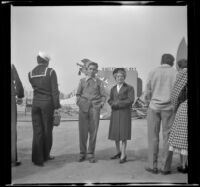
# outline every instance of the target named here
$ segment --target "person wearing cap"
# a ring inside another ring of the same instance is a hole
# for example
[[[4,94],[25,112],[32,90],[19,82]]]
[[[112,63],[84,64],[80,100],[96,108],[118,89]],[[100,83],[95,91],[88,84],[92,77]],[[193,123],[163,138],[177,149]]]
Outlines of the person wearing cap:
[[[18,160],[17,151],[17,104],[22,104],[23,100],[22,99],[24,96],[24,89],[22,83],[20,79],[17,71],[13,63],[11,66],[11,162],[12,166],[18,166],[22,163]]]
[[[161,65],[153,70],[149,73],[144,94],[145,101],[149,104],[147,115],[147,119],[148,141],[148,165],[145,169],[149,172],[156,174],[159,172],[158,167],[159,140],[160,127],[162,123],[163,149],[161,159],[161,170],[164,170],[167,157],[167,153],[169,148],[168,141],[170,129],[174,118],[174,113],[173,106],[170,100],[170,95],[176,79],[177,71],[173,68],[174,62],[174,57],[170,54],[163,54],[161,60]]]
[[[33,96],[32,111],[32,122],[33,130],[32,153],[32,162],[36,165],[43,166],[45,161],[54,159],[54,157],[50,155],[52,145],[53,117],[54,113],[59,112],[60,104],[59,97],[59,93],[56,73],[54,69],[48,67],[50,59],[48,55],[43,52],[39,52],[37,57],[37,61],[38,65],[30,72],[28,74],[29,81],[32,86],[34,94]]]
[[[90,163],[94,163],[97,161],[95,157],[95,153],[96,141],[99,123],[100,113],[100,111],[104,104],[106,100],[106,94],[103,83],[100,79],[96,77],[96,75],[98,71],[98,64],[89,60],[88,59],[86,77],[80,80],[76,94],[77,100],[77,104],[79,107],[79,137],[80,153],[79,162],[81,162],[85,160],[88,154],[89,161]],[[87,145],[88,135],[89,133],[89,145],[87,150]]]
[[[113,75],[115,79],[117,84],[111,88],[110,95],[108,102],[112,109],[110,121],[109,132],[108,139],[113,140],[115,141],[116,149],[116,155],[112,156],[111,159],[115,159],[120,158],[119,163],[125,163],[127,160],[126,150],[127,144],[127,140],[131,140],[131,110],[135,97],[134,88],[126,83],[125,84],[126,72],[124,68],[117,68],[113,70]],[[120,150],[120,140],[122,143],[122,147],[120,152]]]

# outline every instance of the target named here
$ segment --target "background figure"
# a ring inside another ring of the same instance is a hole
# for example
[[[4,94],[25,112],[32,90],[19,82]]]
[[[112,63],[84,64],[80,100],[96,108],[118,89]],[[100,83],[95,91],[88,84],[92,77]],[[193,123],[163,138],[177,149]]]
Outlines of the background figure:
[[[87,152],[89,157],[89,162],[94,163],[96,162],[95,156],[95,152],[96,140],[98,130],[100,114],[100,110],[103,106],[106,100],[106,95],[102,81],[96,77],[96,73],[98,72],[98,64],[94,62],[90,61],[87,66],[87,75],[85,78],[81,79],[78,88],[76,95],[77,97],[77,104],[79,107],[79,135],[80,151],[80,155],[79,162],[85,161]],[[90,136],[89,139],[89,143],[88,152],[87,150],[87,146],[88,132]]]
[[[169,133],[172,123],[173,117],[173,106],[170,101],[170,95],[176,79],[176,70],[172,67],[174,63],[174,57],[170,54],[162,54],[161,65],[153,70],[149,73],[147,82],[145,90],[145,100],[150,101],[149,107],[147,112],[148,138],[148,167],[146,167],[146,170],[155,174],[159,173],[158,172],[158,162],[159,144],[159,140],[160,126],[162,121],[163,146],[162,161],[162,170],[165,166],[164,165],[168,151],[168,143]]]
[[[171,95],[171,101],[174,107],[176,115],[175,114],[175,119],[172,126],[170,131],[169,142],[169,147],[168,158],[166,161],[166,166],[169,166],[164,170],[166,171],[170,171],[171,167],[173,152],[180,154],[180,156],[181,166],[177,167],[178,172],[187,173],[188,167],[187,169],[188,163],[187,164],[188,146],[188,130],[187,126],[188,124],[187,103],[187,60],[183,59],[177,62],[177,69],[179,72],[173,89]]]
[[[53,116],[54,112],[57,113],[60,107],[59,97],[59,93],[56,73],[54,69],[48,67],[50,58],[49,56],[42,52],[39,52],[37,59],[38,65],[28,74],[29,80],[33,88],[34,92],[32,107],[32,119],[33,131],[32,154],[32,161],[35,165],[42,166],[45,161],[54,159],[54,157],[50,156],[50,153],[52,145],[52,141],[53,121]]]
[[[17,154],[17,111],[16,98],[17,100],[17,104],[22,104],[23,100],[22,99],[24,96],[24,90],[20,79],[16,69],[14,65],[12,63],[11,68],[11,160],[12,166],[17,166],[21,164],[21,163],[22,162],[18,161]]]
[[[120,158],[120,163],[122,163],[126,162],[127,157],[126,152],[127,140],[131,140],[131,108],[134,101],[134,88],[131,86],[125,83],[126,73],[125,69],[123,68],[116,68],[113,72],[114,77],[117,83],[111,90],[110,95],[108,102],[112,108],[111,117],[110,121],[109,134],[108,138],[115,141],[117,154],[111,157],[111,159],[115,159]],[[122,141],[122,148],[120,152],[120,149],[120,141]]]

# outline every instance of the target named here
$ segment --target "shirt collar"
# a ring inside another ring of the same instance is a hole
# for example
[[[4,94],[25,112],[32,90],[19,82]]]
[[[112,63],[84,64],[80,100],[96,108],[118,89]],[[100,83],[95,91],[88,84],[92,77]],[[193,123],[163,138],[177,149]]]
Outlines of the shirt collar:
[[[126,82],[122,82],[124,83],[120,86],[127,86],[127,83]],[[115,84],[116,88],[118,85],[119,84]]]
[[[39,66],[43,66],[48,67],[48,65],[47,64],[43,64],[41,63],[36,66],[38,67]]]
[[[120,84],[121,85],[117,84],[117,87],[122,87],[124,83]]]
[[[86,80],[87,82],[90,78],[93,79],[96,83],[96,77],[94,77],[86,76]]]
[[[173,67],[168,64],[161,64],[160,67]]]

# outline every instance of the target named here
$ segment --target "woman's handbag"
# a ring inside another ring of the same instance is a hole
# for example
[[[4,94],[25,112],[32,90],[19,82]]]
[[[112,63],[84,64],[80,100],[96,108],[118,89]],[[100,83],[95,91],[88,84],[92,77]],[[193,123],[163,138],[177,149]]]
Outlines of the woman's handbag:
[[[54,126],[59,126],[60,125],[61,117],[60,112],[56,112],[58,111],[54,112],[53,123]]]

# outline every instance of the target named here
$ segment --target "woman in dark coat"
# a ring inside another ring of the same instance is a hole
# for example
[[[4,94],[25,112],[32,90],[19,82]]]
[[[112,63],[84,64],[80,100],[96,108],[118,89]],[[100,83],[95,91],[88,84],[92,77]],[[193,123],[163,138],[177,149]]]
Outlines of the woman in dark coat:
[[[115,79],[117,84],[111,89],[110,96],[108,102],[112,109],[110,122],[109,133],[108,139],[113,140],[115,141],[117,154],[112,157],[111,158],[111,159],[115,159],[120,158],[120,163],[122,163],[126,162],[126,157],[127,159],[126,152],[127,140],[131,140],[131,108],[134,101],[134,88],[126,83],[125,84],[126,72],[124,68],[117,68],[113,71],[113,75]],[[120,152],[120,149],[120,141],[122,141],[122,148]]]

